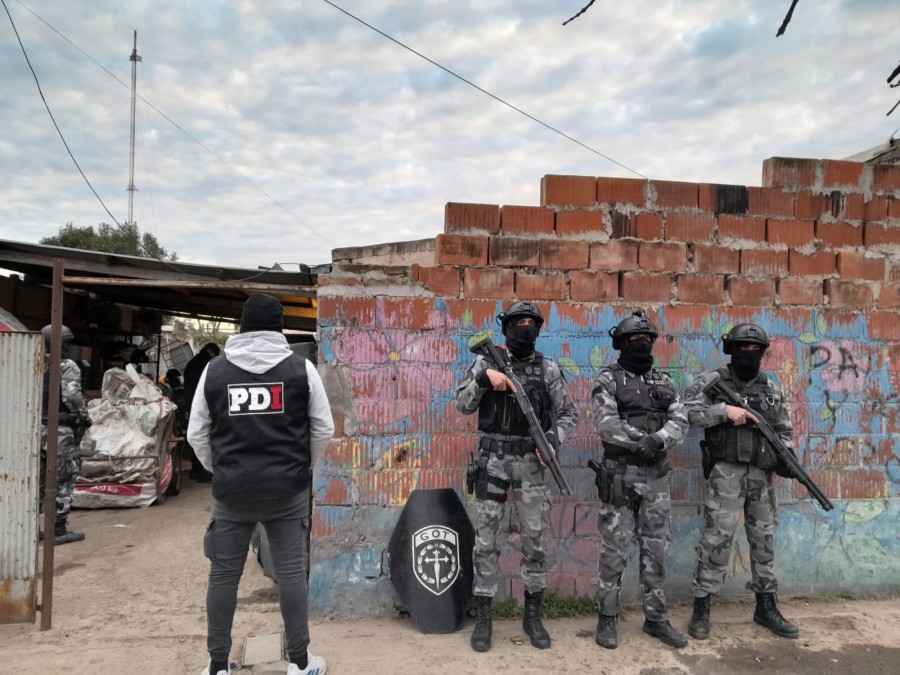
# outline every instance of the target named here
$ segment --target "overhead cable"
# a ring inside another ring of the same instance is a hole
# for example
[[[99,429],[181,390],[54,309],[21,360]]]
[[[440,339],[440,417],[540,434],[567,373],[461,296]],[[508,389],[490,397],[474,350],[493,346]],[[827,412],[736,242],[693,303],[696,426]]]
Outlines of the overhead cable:
[[[499,97],[414,49],[334,3],[329,0],[322,0],[344,14],[412,53],[479,91],[555,133],[620,167],[649,181],[648,177],[605,154],[591,147],[545,122]]]
[[[121,226],[92,185],[74,156],[65,138],[54,117],[40,85],[39,81],[17,29],[14,21],[4,0],[0,0],[6,12],[15,34],[27,64],[33,77],[42,101],[55,128],[67,152],[87,185],[113,221],[119,226]]]
[[[328,246],[333,246],[332,242],[256,184],[236,168],[220,156],[140,94],[135,95],[139,99],[217,160],[231,170],[252,187],[263,195],[278,207],[324,241]],[[130,87],[107,68],[100,63],[52,25],[19,0],[16,1],[23,7],[81,53],[118,82],[127,88]]]

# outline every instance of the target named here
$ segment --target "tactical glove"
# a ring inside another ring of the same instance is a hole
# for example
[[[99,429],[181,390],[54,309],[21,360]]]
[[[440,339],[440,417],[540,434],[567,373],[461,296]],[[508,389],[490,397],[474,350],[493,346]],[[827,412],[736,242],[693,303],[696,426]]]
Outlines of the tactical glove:
[[[553,448],[555,450],[559,449],[559,444],[556,432],[555,430],[549,430],[545,432],[545,437],[547,438],[548,442]]]
[[[640,439],[638,447],[635,449],[635,453],[642,461],[652,461],[661,455],[664,447],[663,441],[653,434],[648,434]]]
[[[779,458],[779,459],[773,471],[779,476],[788,479],[796,479],[799,477],[790,464],[784,461]]]

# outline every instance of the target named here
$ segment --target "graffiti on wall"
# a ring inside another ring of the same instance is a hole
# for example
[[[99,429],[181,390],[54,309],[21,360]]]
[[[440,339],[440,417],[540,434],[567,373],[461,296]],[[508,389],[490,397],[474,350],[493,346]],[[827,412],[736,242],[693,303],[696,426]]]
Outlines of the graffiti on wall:
[[[816,547],[816,574],[796,570],[797,578],[825,583],[843,576],[848,565],[896,569],[900,555],[896,528],[900,477],[900,346],[869,339],[865,315],[834,312],[761,310],[751,314],[705,306],[687,309],[667,306],[650,313],[662,333],[654,351],[658,367],[665,369],[685,388],[699,372],[726,364],[719,337],[736,323],[749,320],[764,327],[772,342],[762,367],[779,382],[789,401],[799,458],[839,508],[827,514],[817,509],[799,485],[779,484],[779,497],[786,503],[779,535],[786,546]],[[316,500],[326,506],[401,506],[416,487],[454,487],[463,499],[462,474],[466,453],[475,447],[475,420],[460,415],[454,407],[454,389],[471,362],[468,341],[478,334],[496,337],[494,316],[504,309],[499,301],[492,307],[460,300],[433,299],[414,316],[404,316],[377,299],[365,323],[320,319],[321,347],[327,367],[341,372],[348,387],[344,394],[355,415],[355,429],[334,441],[316,480]],[[582,416],[576,429],[561,451],[561,462],[586,509],[596,497],[584,472],[586,460],[599,454],[590,416],[591,379],[602,366],[616,360],[607,331],[629,312],[626,308],[607,305],[579,309],[564,303],[547,303],[538,349],[561,365]],[[590,531],[583,508],[578,518],[558,520],[554,538],[570,543],[559,561],[565,577],[582,580],[569,588],[584,590],[586,575],[592,574]],[[697,433],[693,433],[675,457],[672,484],[673,502],[696,505],[702,496]],[[744,574],[746,552],[735,546],[734,574]],[[690,561],[695,541],[678,543],[675,555]]]

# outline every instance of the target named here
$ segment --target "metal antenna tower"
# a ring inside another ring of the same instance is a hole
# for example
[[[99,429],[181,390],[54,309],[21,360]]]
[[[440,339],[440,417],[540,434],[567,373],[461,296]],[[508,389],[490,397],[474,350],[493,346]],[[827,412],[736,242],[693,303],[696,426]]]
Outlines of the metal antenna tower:
[[[135,128],[136,98],[136,77],[137,63],[143,59],[138,55],[136,46],[137,38],[137,34],[135,29],[134,34],[134,47],[130,57],[132,64],[131,87],[131,107],[130,130],[129,174],[129,183],[127,189],[129,194],[128,203],[128,223],[134,226],[133,213],[133,208],[134,194],[137,190],[134,183]]]

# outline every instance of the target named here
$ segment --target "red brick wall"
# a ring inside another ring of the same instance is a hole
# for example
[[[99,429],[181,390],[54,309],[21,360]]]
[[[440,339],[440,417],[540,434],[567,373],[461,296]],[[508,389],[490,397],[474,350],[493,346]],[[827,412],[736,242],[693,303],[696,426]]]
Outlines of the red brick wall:
[[[618,298],[610,298],[607,279],[597,294],[607,301],[761,306],[802,305],[863,310],[889,310],[897,308],[896,277],[900,272],[900,172],[895,168],[827,160],[772,158],[763,163],[763,187],[752,187],[580,176],[545,176],[541,184],[541,207],[449,203],[446,207],[445,233],[436,240],[436,264],[458,266],[464,282],[458,297],[495,297],[508,291],[509,276],[502,276],[503,288],[484,284],[482,267],[515,267],[514,287],[523,286],[527,298],[536,290],[535,274],[552,272],[555,281],[547,299],[584,302],[588,268],[618,275]],[[710,273],[722,276],[708,279],[710,288],[693,276]]]
[[[599,453],[590,418],[590,378],[599,366],[613,359],[606,331],[635,306],[647,309],[664,334],[655,351],[659,363],[684,384],[700,371],[726,362],[717,345],[720,332],[739,320],[761,323],[773,340],[764,366],[776,375],[790,396],[799,456],[827,493],[840,504],[828,526],[840,529],[855,500],[875,500],[886,506],[856,531],[897,538],[887,519],[898,510],[900,411],[900,169],[829,160],[774,158],[764,161],[762,187],[585,176],[545,176],[540,185],[540,206],[447,203],[444,232],[435,238],[434,265],[340,269],[320,278],[319,315],[321,355],[332,381],[333,405],[339,429],[317,480],[314,534],[334,535],[354,508],[400,507],[414,488],[451,486],[464,498],[462,469],[466,453],[475,447],[474,420],[455,411],[452,391],[471,359],[465,344],[473,334],[497,328],[493,317],[513,299],[536,300],[548,318],[538,346],[566,369],[582,418],[563,451],[564,469],[576,491],[576,501],[555,501],[553,539],[559,543],[552,588],[571,595],[587,592],[596,565],[595,492],[585,460]],[[674,588],[687,591],[702,483],[696,431],[672,456],[672,501],[686,506],[673,525],[689,539],[675,544],[672,566],[684,574]],[[851,579],[853,562],[837,549],[821,555],[820,578]],[[822,553],[810,549],[806,517],[782,518],[787,532],[802,532],[798,560]],[[500,564],[509,572],[505,591],[516,592],[515,551],[506,550]],[[807,497],[802,487],[779,482],[780,499],[788,504]],[[811,575],[797,571],[789,580],[810,591]]]

